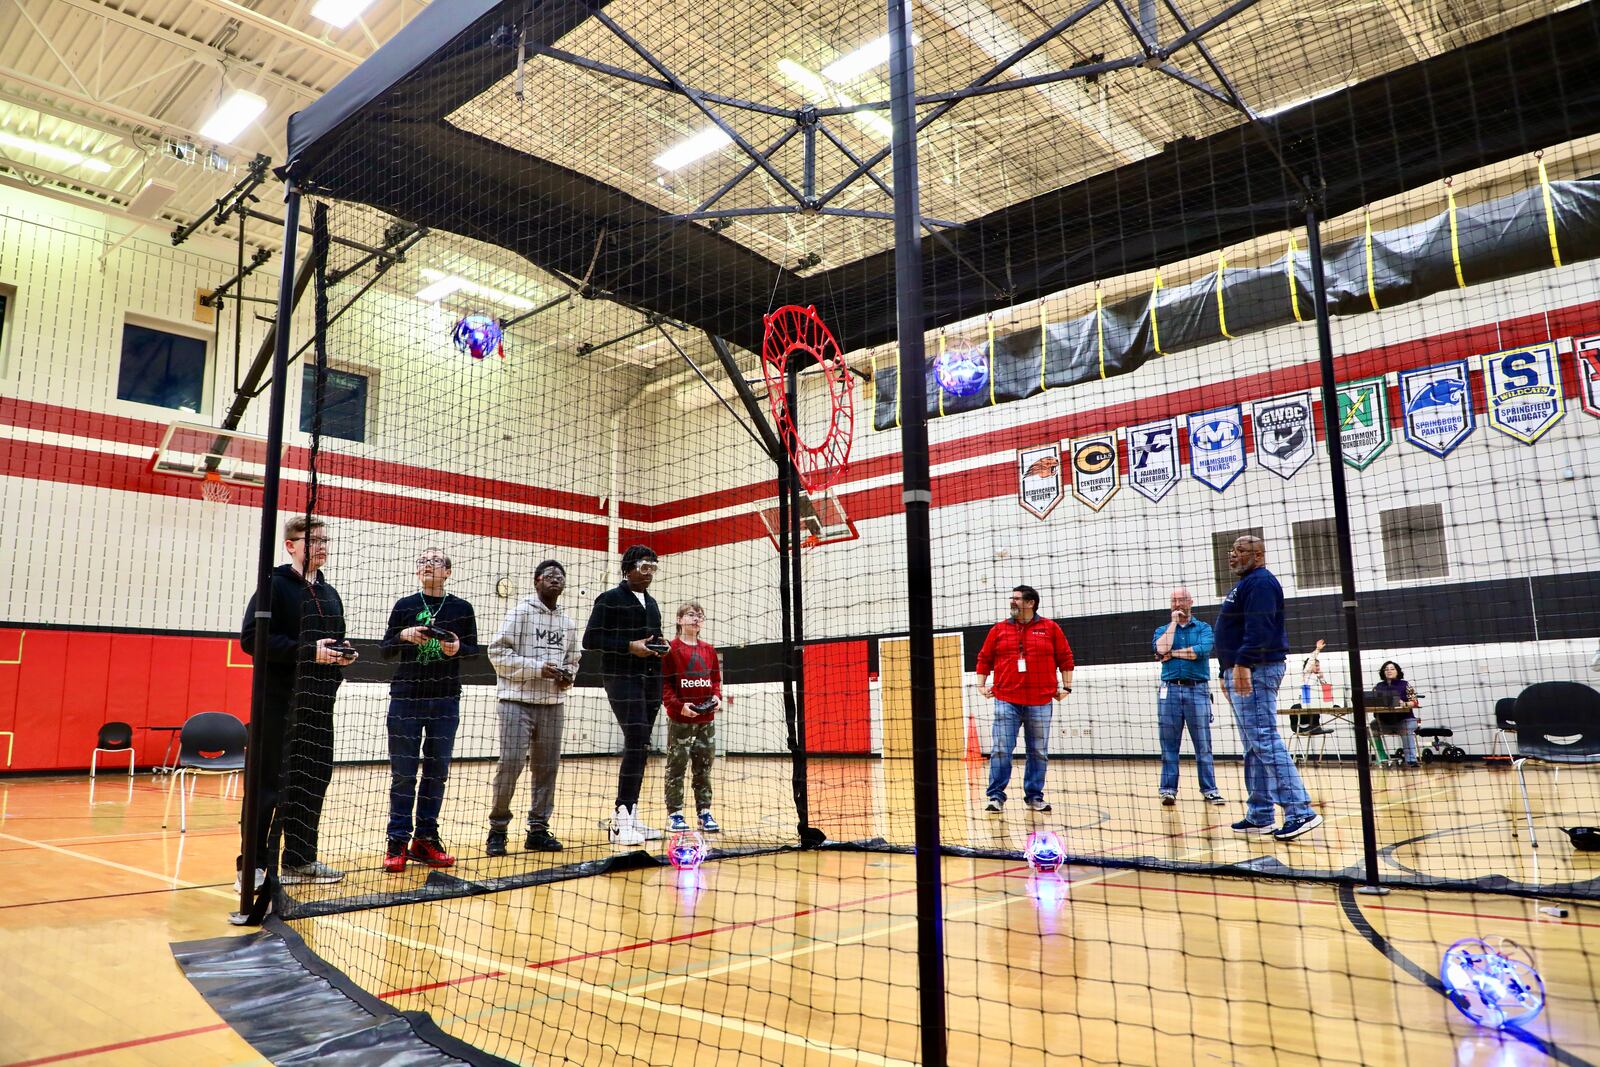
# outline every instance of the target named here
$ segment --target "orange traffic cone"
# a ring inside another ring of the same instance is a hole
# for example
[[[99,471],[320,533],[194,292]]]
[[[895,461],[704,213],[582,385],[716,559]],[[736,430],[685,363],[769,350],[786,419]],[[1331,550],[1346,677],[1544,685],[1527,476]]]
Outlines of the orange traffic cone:
[[[981,752],[980,743],[975,718],[969,715],[966,719],[966,750],[964,758],[965,762],[983,762],[987,757]]]

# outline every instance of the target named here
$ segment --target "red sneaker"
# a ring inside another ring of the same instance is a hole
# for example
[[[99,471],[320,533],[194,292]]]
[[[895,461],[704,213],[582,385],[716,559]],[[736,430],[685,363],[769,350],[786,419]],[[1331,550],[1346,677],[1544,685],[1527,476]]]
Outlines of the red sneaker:
[[[447,868],[455,864],[455,858],[447,852],[437,837],[431,838],[414,837],[411,841],[408,852],[409,857],[433,868]]]
[[[405,841],[392,840],[388,842],[386,855],[383,866],[386,871],[392,873],[399,873],[404,871],[407,860],[407,850]]]

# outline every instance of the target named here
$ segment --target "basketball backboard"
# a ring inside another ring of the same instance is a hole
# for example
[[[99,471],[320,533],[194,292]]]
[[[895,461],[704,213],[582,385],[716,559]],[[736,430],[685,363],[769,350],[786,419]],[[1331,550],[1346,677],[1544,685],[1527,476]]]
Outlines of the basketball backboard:
[[[810,549],[826,544],[858,539],[859,533],[832,489],[813,494],[802,490],[799,497],[800,513],[799,518],[801,546]],[[779,545],[780,513],[777,500],[762,505],[758,513],[775,548]]]
[[[210,472],[225,484],[259,487],[265,480],[268,452],[266,438],[256,435],[179,421],[168,426],[152,459],[152,469],[155,473],[204,480]]]

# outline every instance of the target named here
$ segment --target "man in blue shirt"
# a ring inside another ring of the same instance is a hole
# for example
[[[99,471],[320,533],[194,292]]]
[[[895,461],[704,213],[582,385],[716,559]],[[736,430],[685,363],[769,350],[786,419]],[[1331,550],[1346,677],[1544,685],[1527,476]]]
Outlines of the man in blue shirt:
[[[1161,664],[1158,698],[1158,727],[1162,758],[1159,793],[1163,805],[1172,806],[1176,801],[1179,772],[1179,753],[1183,731],[1186,725],[1195,754],[1200,789],[1206,801],[1219,805],[1226,802],[1216,787],[1210,732],[1212,713],[1209,692],[1209,659],[1214,641],[1212,627],[1192,616],[1193,598],[1186,588],[1177,588],[1170,593],[1171,620],[1159,627],[1152,638],[1155,655]]]
[[[1324,819],[1311,808],[1309,797],[1279,734],[1277,720],[1278,689],[1284,674],[1288,644],[1281,584],[1265,566],[1265,545],[1259,537],[1245,536],[1236,539],[1229,553],[1229,569],[1239,580],[1224,600],[1216,622],[1214,648],[1225,692],[1231,701],[1245,751],[1244,772],[1249,793],[1246,816],[1231,827],[1240,834],[1270,834],[1285,842],[1317,828]],[[1284,824],[1274,830],[1274,804],[1284,808]]]

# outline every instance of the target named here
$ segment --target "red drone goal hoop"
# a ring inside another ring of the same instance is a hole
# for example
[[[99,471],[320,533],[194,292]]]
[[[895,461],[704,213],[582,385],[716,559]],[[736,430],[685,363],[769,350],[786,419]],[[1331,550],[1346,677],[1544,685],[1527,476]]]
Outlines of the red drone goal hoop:
[[[853,439],[854,405],[850,373],[835,338],[813,308],[787,305],[765,316],[762,362],[772,416],[806,491],[819,494],[837,482],[846,469]],[[826,384],[829,407],[826,429],[818,443],[812,444],[803,439],[787,402],[786,383],[790,359],[814,359]]]

